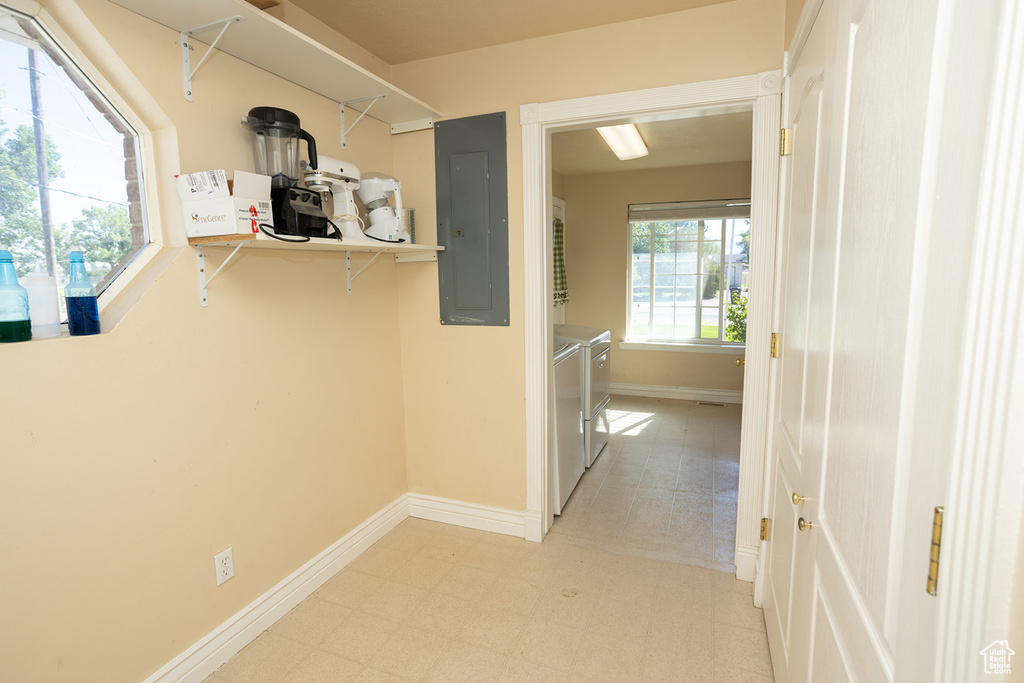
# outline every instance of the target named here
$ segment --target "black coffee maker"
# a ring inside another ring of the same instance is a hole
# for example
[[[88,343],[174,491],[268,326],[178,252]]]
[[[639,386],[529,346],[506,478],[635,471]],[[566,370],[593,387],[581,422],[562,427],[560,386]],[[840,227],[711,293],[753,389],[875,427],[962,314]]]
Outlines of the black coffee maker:
[[[330,237],[332,232],[328,218],[323,210],[321,194],[299,186],[300,171],[299,158],[299,140],[306,140],[310,168],[317,169],[316,140],[301,127],[299,117],[290,111],[273,107],[253,107],[241,123],[250,130],[256,173],[272,176],[271,193],[274,233],[307,237]]]

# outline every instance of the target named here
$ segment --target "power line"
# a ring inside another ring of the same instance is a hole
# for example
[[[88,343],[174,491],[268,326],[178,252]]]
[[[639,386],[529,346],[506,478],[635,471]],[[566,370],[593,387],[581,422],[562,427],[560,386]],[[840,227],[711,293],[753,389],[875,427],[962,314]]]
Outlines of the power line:
[[[42,187],[37,183],[33,183],[8,175],[0,174],[0,177],[6,178],[33,187],[38,188],[43,187],[52,191],[74,196],[93,200],[108,204],[116,205],[127,208],[127,204],[122,202],[100,198],[93,196],[81,194],[57,188],[47,185]]]
[[[90,141],[114,149],[121,149],[122,145],[110,143],[98,138],[92,137],[78,130],[65,126],[42,117],[43,122],[48,126],[59,128]],[[11,106],[13,107],[0,107],[0,112],[7,111],[16,112],[27,116],[31,118],[36,118],[30,111]]]
[[[72,99],[76,104],[84,117],[97,135],[102,135],[96,125],[89,113],[83,106],[80,98],[84,93],[83,89],[77,84],[72,81],[68,80],[66,72],[63,79],[59,73],[50,73],[36,68],[36,72],[49,79],[70,93]],[[63,71],[63,67],[56,63],[43,51],[39,49],[45,60],[42,64],[57,68]],[[28,71],[28,68],[18,66],[20,70]]]

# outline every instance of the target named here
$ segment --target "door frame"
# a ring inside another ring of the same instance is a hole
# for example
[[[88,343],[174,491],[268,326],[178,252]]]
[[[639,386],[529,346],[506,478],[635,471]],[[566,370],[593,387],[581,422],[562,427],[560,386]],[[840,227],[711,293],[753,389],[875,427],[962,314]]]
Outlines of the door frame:
[[[700,113],[740,106],[753,107],[751,222],[756,228],[752,235],[750,290],[758,294],[749,308],[741,443],[735,565],[737,579],[755,581],[761,548],[760,532],[767,447],[770,376],[770,338],[774,293],[779,170],[779,138],[783,79],[781,69],[746,76],[622,93],[523,105],[520,109],[523,155],[524,251],[525,400],[527,492],[525,519],[526,539],[541,541],[553,522],[549,498],[548,464],[552,438],[551,393],[553,382],[550,359],[552,298],[551,163],[551,133],[634,119]]]
[[[984,11],[997,13],[997,36],[981,36],[995,42],[986,128],[965,141],[984,144],[981,168],[970,180],[980,188],[973,224],[974,233],[969,280],[963,286],[986,295],[971,298],[961,318],[965,323],[960,382],[956,390],[957,411],[955,443],[951,444],[953,460],[940,559],[938,597],[948,596],[940,604],[936,643],[936,670],[942,683],[981,679],[980,649],[993,640],[1020,637],[1019,615],[1024,603],[1024,586],[1020,582],[1024,560],[1024,465],[1019,445],[1024,435],[1024,320],[1024,219],[1017,202],[1024,193],[1024,126],[1019,115],[1024,107],[1024,8],[1012,0],[1004,0]],[[949,4],[976,12],[974,5],[957,0]],[[994,272],[999,274],[999,287],[991,287]]]

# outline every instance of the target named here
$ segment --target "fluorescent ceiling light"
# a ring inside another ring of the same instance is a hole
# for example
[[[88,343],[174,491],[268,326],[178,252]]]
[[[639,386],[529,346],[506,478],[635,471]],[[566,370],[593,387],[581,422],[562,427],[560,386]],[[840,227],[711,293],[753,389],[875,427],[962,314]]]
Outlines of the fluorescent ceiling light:
[[[620,160],[634,159],[648,155],[648,150],[634,123],[622,125],[596,128],[612,150]]]

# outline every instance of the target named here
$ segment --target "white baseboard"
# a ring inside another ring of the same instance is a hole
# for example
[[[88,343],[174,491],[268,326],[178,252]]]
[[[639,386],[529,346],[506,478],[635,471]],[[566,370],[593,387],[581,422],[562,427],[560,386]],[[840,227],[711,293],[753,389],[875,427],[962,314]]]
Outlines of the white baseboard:
[[[657,385],[647,385],[624,383],[610,383],[610,393],[621,395],[696,401],[704,401],[733,404],[743,404],[743,391],[739,391],[684,387],[676,387]]]
[[[420,494],[408,493],[409,516],[417,518],[440,522],[491,532],[525,538],[525,512],[515,511]]]
[[[148,678],[143,683],[200,683],[289,611],[310,595],[408,516],[525,538],[525,513],[418,494],[404,494],[338,541]]]
[[[756,577],[759,549],[737,544],[735,553],[736,579],[749,582],[754,582]]]
[[[152,675],[143,683],[200,683],[289,611],[316,590],[369,547],[409,516],[409,502],[405,494],[335,543]]]

